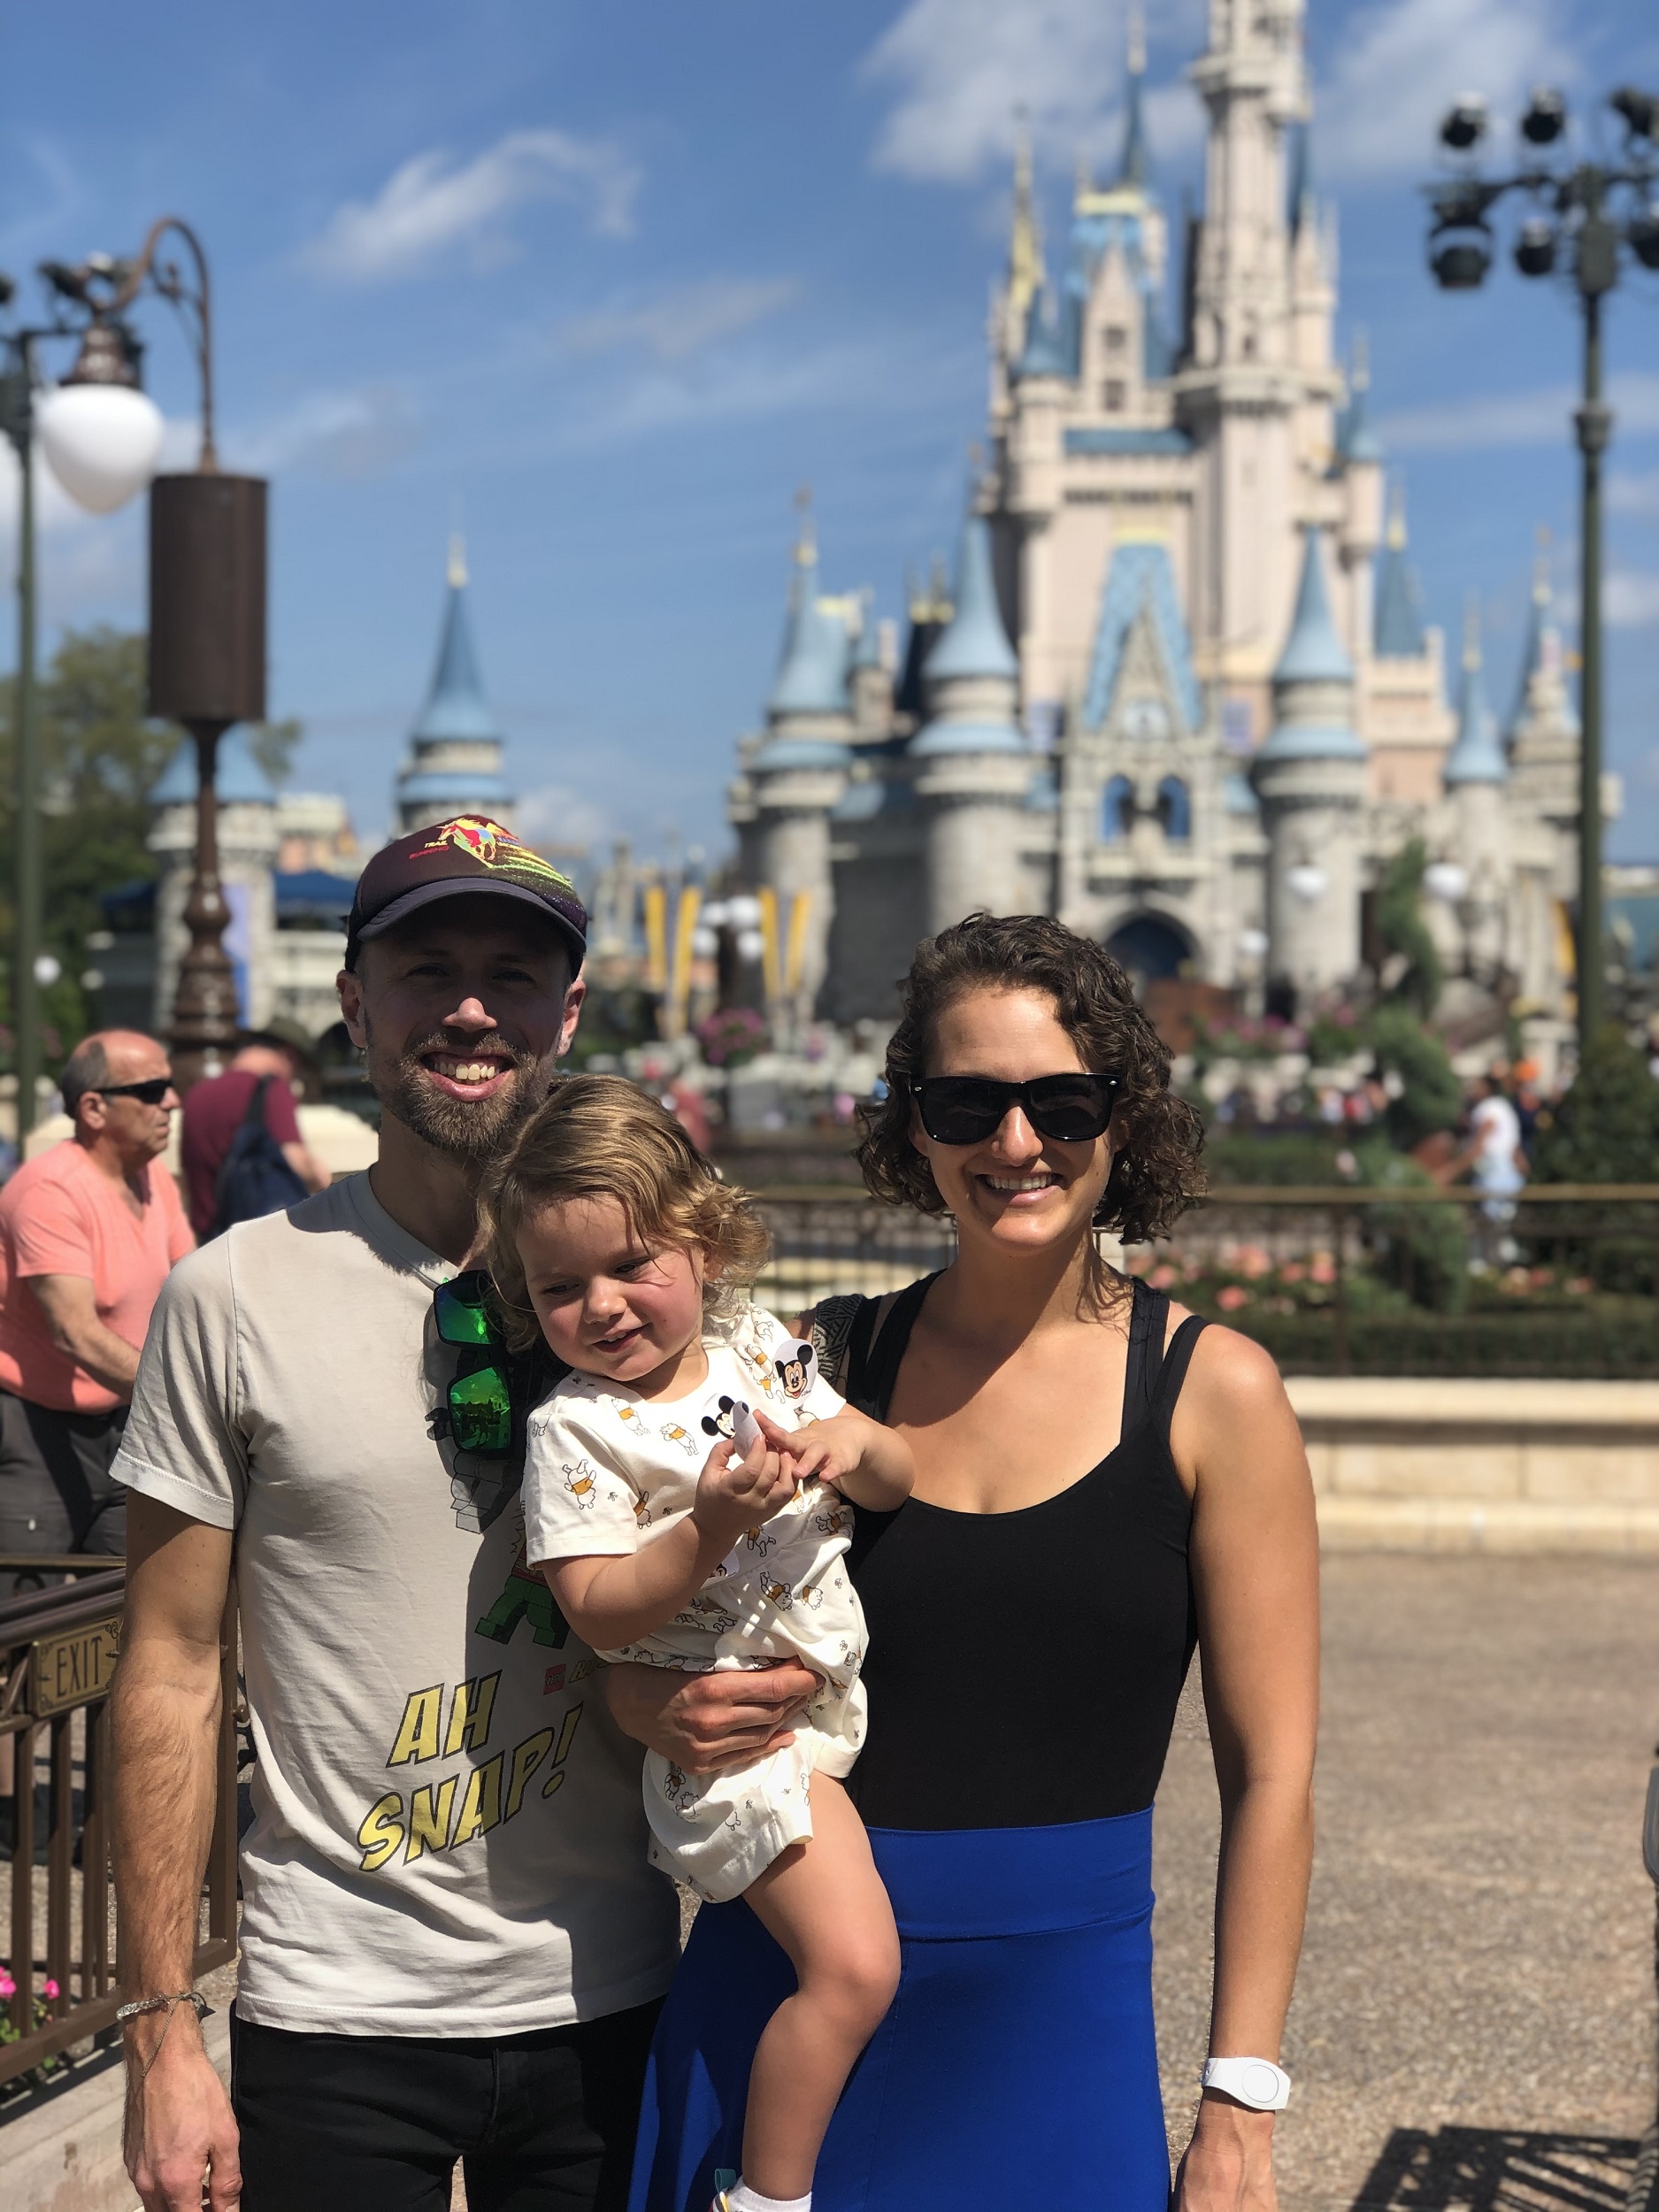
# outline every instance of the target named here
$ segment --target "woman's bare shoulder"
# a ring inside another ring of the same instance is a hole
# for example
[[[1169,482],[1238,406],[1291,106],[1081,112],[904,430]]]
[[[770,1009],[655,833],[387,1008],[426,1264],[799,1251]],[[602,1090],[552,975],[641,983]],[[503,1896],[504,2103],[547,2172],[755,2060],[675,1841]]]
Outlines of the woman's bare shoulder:
[[[1289,1405],[1277,1363],[1263,1346],[1237,1331],[1218,1323],[1209,1322],[1197,1337],[1183,1396],[1194,1398],[1208,1412],[1234,1416],[1263,1413]],[[1190,1309],[1171,1303],[1168,1343],[1185,1319],[1194,1317]]]

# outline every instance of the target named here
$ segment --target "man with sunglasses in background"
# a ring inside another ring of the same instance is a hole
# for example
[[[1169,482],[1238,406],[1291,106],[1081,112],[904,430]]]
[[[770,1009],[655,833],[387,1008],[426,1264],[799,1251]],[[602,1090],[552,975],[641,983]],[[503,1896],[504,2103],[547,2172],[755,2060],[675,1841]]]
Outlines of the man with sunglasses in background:
[[[111,1476],[151,1312],[171,1267],[195,1245],[174,1180],[161,1161],[178,1102],[165,1047],[137,1032],[111,1031],[89,1035],[70,1054],[59,1080],[73,1135],[26,1162],[0,1193],[0,1554],[123,1554],[126,1540],[126,1492]],[[0,1594],[47,1577],[0,1572]]]
[[[116,1697],[117,1851],[128,2016],[128,2165],[148,2212],[210,2204],[274,2212],[446,2212],[457,2156],[474,2212],[621,2212],[650,2026],[677,1955],[675,1898],[647,1865],[637,1747],[611,1724],[594,1662],[526,1567],[518,1486],[525,1417],[553,1377],[509,1361],[476,1263],[479,1175],[547,1089],[577,1025],[587,916],[566,879],[497,824],[465,817],[403,837],[371,861],[357,887],[339,994],[383,1111],[377,1164],[279,1214],[234,1225],[180,1270],[157,1310],[117,1473],[130,1486],[129,1603]],[[241,1977],[233,2033],[233,2114],[204,2050],[189,1992],[197,1901],[213,1814],[219,1624],[234,1559],[257,1762],[253,1825],[243,1842]],[[729,1717],[710,1738],[741,1755],[731,1713],[765,1737],[815,1686],[783,1670],[775,1686],[704,1694]]]

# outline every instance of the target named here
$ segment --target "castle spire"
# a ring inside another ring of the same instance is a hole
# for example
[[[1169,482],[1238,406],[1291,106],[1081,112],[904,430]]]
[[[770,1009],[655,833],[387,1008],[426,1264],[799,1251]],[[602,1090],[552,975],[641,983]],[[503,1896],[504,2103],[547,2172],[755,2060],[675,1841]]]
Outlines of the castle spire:
[[[1506,765],[1494,718],[1488,704],[1484,680],[1479,603],[1472,595],[1467,602],[1458,732],[1443,768],[1443,780],[1448,790],[1463,785],[1502,783],[1506,777]]]
[[[1391,487],[1383,557],[1379,579],[1373,628],[1373,653],[1379,658],[1420,658],[1425,650],[1425,641],[1415,580],[1406,557],[1407,537],[1402,488],[1397,480]]]
[[[1141,188],[1147,183],[1148,167],[1142,109],[1142,87],[1146,66],[1145,20],[1138,5],[1130,12],[1127,32],[1125,132],[1118,177],[1119,184]]]
[[[503,734],[484,694],[472,641],[466,597],[468,580],[464,541],[458,531],[450,536],[446,564],[447,601],[435,667],[427,697],[410,734],[411,756],[397,780],[396,800],[402,828],[412,829],[449,815],[473,813],[502,819],[512,803],[502,771]]]
[[[1009,256],[1007,297],[1014,328],[1023,334],[1032,302],[1044,283],[1045,274],[1040,219],[1035,204],[1031,134],[1027,112],[1023,106],[1018,111],[1012,215]]]
[[[1368,333],[1363,327],[1355,331],[1349,378],[1349,403],[1342,417],[1338,445],[1342,457],[1348,464],[1380,464],[1384,458],[1384,447],[1369,420],[1368,396],[1371,383]]]

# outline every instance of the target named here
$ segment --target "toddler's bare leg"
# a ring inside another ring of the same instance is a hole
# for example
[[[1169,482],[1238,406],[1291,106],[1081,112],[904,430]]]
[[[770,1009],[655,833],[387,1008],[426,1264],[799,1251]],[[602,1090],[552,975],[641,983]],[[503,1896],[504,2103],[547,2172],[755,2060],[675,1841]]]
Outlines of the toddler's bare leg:
[[[889,1901],[874,1867],[866,1832],[838,1781],[816,1772],[811,1778],[812,1838],[787,1850],[745,1893],[749,1904],[794,1962],[799,1988],[773,2015],[760,2039],[751,2072],[743,2144],[743,2180],[759,2194],[787,2200],[810,2193],[819,2148],[846,2079],[892,2001],[899,1976],[898,1940]]]

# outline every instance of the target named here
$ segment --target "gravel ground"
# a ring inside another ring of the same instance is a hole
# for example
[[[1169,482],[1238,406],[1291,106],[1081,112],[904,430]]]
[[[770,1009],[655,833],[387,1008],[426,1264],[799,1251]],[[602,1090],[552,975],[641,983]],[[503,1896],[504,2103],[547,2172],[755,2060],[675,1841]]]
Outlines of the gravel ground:
[[[1279,2131],[1278,2168],[1285,2212],[1334,2212],[1351,2207],[1562,2208],[1617,2212],[1640,2134],[1655,2116],[1654,1891],[1640,1863],[1640,1818],[1659,1715],[1659,1563],[1590,1560],[1348,1555],[1326,1559],[1323,1731],[1317,1786],[1319,1835],[1308,1932],[1284,2060],[1298,2085]],[[1172,2154],[1187,2140],[1205,2041],[1217,1816],[1201,1699],[1188,1694],[1157,1805],[1156,1928],[1160,2037]]]

